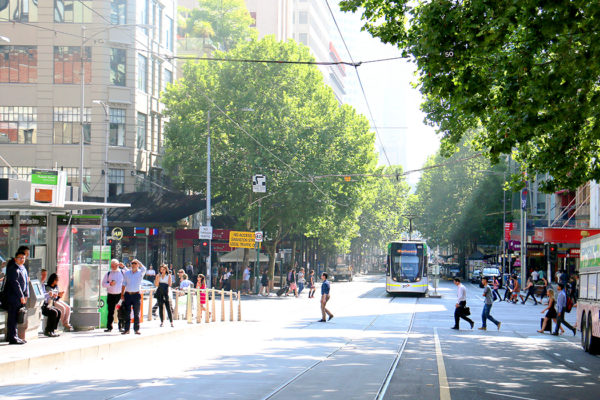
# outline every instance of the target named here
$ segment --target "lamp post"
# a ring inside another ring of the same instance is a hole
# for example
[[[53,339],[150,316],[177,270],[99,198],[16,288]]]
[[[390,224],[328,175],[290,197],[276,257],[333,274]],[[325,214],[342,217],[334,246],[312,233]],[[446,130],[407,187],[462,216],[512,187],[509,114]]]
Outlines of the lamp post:
[[[211,113],[209,109],[207,112],[207,171],[206,194],[206,226],[211,227],[211,140],[210,131]],[[212,243],[212,238],[208,240],[208,254],[206,263],[207,267],[207,286],[209,289],[212,285],[211,270]]]
[[[108,193],[108,157],[109,139],[110,125],[109,108],[107,104],[103,101],[99,100],[94,100],[93,103],[102,105],[105,115],[105,120],[106,124],[105,131],[105,139],[104,172],[104,203],[107,203]],[[102,244],[106,246],[108,226],[107,221],[107,207],[103,208],[102,225]]]

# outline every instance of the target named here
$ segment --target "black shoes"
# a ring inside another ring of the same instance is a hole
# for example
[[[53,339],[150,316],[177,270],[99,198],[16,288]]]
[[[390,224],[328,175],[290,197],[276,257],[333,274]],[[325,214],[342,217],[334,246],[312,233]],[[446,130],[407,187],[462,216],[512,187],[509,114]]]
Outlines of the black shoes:
[[[329,320],[330,320],[335,316],[331,315],[330,315],[328,319]]]
[[[44,333],[45,336],[50,337],[56,337],[60,336],[60,335],[54,332],[46,331]]]
[[[129,332],[131,331],[127,330],[120,333],[123,335],[125,335],[131,333]]]
[[[27,342],[21,339],[17,338],[14,340],[10,340],[9,343],[11,345],[22,345],[26,343]]]
[[[474,327],[474,323],[472,320],[470,323],[471,329],[475,328]]]
[[[112,330],[113,329],[105,329],[104,332],[110,333]]]
[[[458,330],[459,330],[459,327],[454,326],[449,329]]]
[[[577,332],[577,331],[574,327],[573,329],[572,332],[573,330],[573,335],[576,336]]]
[[[317,322],[326,322],[326,320],[325,319],[321,319]]]
[[[140,335],[142,333],[139,331],[135,331],[136,336],[137,335]]]

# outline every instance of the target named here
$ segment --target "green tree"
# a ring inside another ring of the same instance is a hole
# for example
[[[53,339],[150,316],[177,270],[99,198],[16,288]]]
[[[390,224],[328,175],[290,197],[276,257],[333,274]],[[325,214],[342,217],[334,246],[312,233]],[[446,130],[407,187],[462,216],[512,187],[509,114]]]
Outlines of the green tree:
[[[418,201],[414,203],[415,227],[434,245],[452,245],[458,248],[463,255],[472,252],[477,244],[496,244],[501,238],[502,231],[503,193],[503,165],[491,166],[488,160],[480,157],[465,159],[477,154],[470,141],[476,135],[470,132],[458,145],[458,151],[447,160],[439,152],[427,160],[426,167],[431,167],[445,163],[445,166],[427,169],[418,183],[416,193]]]
[[[211,38],[213,42],[219,50],[227,51],[232,48],[237,44],[241,42],[257,38],[257,31],[251,27],[254,22],[247,9],[244,0],[198,0],[197,8],[189,9],[180,6],[178,10],[179,14],[178,23],[180,36],[189,37],[200,37],[204,39]]]
[[[330,175],[354,173],[371,173],[375,167],[374,137],[365,118],[346,105],[340,106],[330,88],[324,84],[321,73],[315,65],[254,63],[250,64],[197,62],[186,64],[183,69],[183,77],[165,92],[166,114],[170,119],[165,130],[165,168],[181,187],[196,192],[204,192],[206,176],[206,130],[209,110],[212,142],[212,195],[219,199],[214,212],[235,217],[241,229],[256,229],[258,201],[262,197],[262,229],[267,233],[265,247],[271,255],[271,274],[273,273],[275,248],[284,236],[305,234],[344,246],[357,233],[356,222],[366,182],[347,183]],[[291,41],[284,43],[275,41],[272,36],[258,41],[243,42],[226,53],[218,53],[219,57],[313,61],[308,48]],[[256,174],[267,175],[267,195],[251,193],[251,177]]]
[[[480,126],[478,140],[494,164],[502,154],[512,154],[522,170],[530,175],[549,173],[552,177],[545,184],[545,189],[576,188],[586,181],[600,178],[600,163],[597,156],[600,150],[600,125],[597,117],[600,107],[600,88],[598,84],[600,73],[600,31],[597,26],[600,15],[600,2],[585,0],[558,2],[541,2],[537,0],[478,0],[464,1],[446,0],[417,2],[406,0],[341,0],[342,10],[356,12],[361,8],[365,29],[384,42],[399,45],[405,56],[413,58],[418,66],[420,88],[425,98],[423,108],[430,123],[437,125],[447,143],[457,145],[465,133]],[[513,176],[513,186],[522,185],[522,175]]]

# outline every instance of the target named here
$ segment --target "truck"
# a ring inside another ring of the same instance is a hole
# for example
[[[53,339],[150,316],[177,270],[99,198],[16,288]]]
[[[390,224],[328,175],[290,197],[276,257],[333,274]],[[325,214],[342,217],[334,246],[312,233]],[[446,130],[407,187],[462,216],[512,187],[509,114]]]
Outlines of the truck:
[[[335,281],[344,280],[352,281],[353,278],[352,273],[352,268],[347,265],[343,264],[338,264],[333,267],[334,268],[329,268],[330,272],[329,270],[331,276]]]
[[[579,288],[579,295],[577,301],[577,326],[581,333],[581,344],[583,349],[591,354],[597,354],[600,350],[600,240],[600,234],[581,239],[580,268],[579,275],[580,279]]]

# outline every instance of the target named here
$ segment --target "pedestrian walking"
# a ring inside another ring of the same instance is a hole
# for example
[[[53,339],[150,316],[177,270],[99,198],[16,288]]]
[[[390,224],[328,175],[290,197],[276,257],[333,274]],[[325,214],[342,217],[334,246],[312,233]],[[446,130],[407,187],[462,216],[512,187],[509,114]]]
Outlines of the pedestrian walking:
[[[454,283],[457,287],[457,302],[455,306],[454,316],[455,324],[451,329],[458,330],[461,318],[468,322],[473,330],[474,323],[468,316],[470,312],[466,306],[467,302],[466,301],[466,288],[462,284],[459,278],[454,278]]]
[[[295,297],[299,297],[298,296],[297,277],[295,268],[291,268],[289,272],[287,277],[289,288],[287,293],[286,294],[287,297],[291,291],[294,293]]]
[[[7,266],[4,287],[4,293],[5,297],[4,302],[7,309],[7,323],[6,340],[11,344],[16,344],[21,345],[26,343],[26,340],[18,338],[17,322],[19,310],[26,305],[29,294],[29,290],[28,283],[29,279],[27,271],[25,267],[26,255],[25,251],[19,250],[15,253],[15,257],[8,261]]]
[[[242,286],[241,290],[242,294],[250,294],[250,278],[251,274],[250,267],[249,264],[243,272],[242,278]]]
[[[496,320],[490,313],[493,305],[492,289],[489,287],[487,278],[483,277],[482,282],[484,286],[484,290],[483,294],[484,300],[484,305],[482,313],[482,326],[478,330],[487,330],[486,324],[488,319],[496,325],[498,330],[500,330],[501,322]]]
[[[493,296],[493,300],[496,301],[496,298],[498,301],[502,301],[502,299],[499,293],[499,289],[500,285],[498,280],[497,277],[494,277],[493,280],[493,287],[492,292]]]
[[[534,283],[535,284],[539,279],[539,274],[537,270],[538,269],[534,269],[531,275],[532,280]]]
[[[298,283],[298,295],[300,295],[304,288],[305,284],[305,277],[304,268],[300,268],[300,272],[299,270],[297,277]]]
[[[129,316],[133,308],[134,320],[134,330],[135,334],[140,334],[140,312],[141,290],[141,283],[146,271],[146,269],[139,260],[135,259],[131,262],[131,269],[126,271],[124,274],[121,294],[121,298],[126,315]],[[130,334],[130,318],[128,317],[125,321],[124,331],[121,334]]]
[[[166,308],[168,318],[171,324],[171,327],[174,327],[170,301],[169,294],[169,289],[172,284],[172,276],[168,272],[167,266],[163,263],[159,268],[159,273],[156,277],[154,282],[156,287],[156,296],[159,313],[160,321],[160,327],[163,327],[164,323],[164,308]]]
[[[184,290],[188,288],[193,287],[193,282],[189,280],[187,273],[186,274],[182,268],[178,272],[179,279],[180,281],[179,286],[179,290]]]
[[[206,307],[207,302],[206,283],[206,279],[204,275],[199,273],[197,281],[196,288],[201,290],[199,294],[200,298],[201,310],[205,312],[209,312],[208,311]]]
[[[42,315],[46,316],[46,321],[44,331],[44,335],[50,337],[56,337],[60,335],[56,331],[60,318],[61,314],[59,310],[54,307],[53,298],[53,294],[46,291],[44,281],[46,281],[47,275],[47,270],[42,268],[40,279],[42,283],[42,293],[44,297],[44,302],[41,309]]]
[[[514,284],[512,276],[511,276],[506,284],[506,288],[503,300],[507,302],[509,302],[511,298],[514,286]]]
[[[227,268],[225,274],[224,272],[223,281],[223,287],[225,291],[230,291],[231,289],[231,274],[232,276],[231,268]]]
[[[569,324],[565,319],[566,306],[567,302],[567,297],[564,289],[565,287],[564,283],[559,283],[557,287],[558,292],[557,305],[557,318],[556,327],[554,331],[553,335],[558,335],[559,328],[560,328],[562,323],[568,328],[571,329],[574,335],[576,335],[576,329]]]
[[[72,331],[73,329],[70,323],[71,309],[70,305],[60,299],[64,296],[64,291],[60,291],[58,284],[59,282],[59,277],[56,273],[52,273],[48,279],[46,289],[47,291],[52,293],[54,300],[54,307],[58,309],[61,313],[61,322],[63,326],[64,331]]]
[[[334,316],[326,307],[327,302],[330,300],[330,284],[327,279],[328,277],[327,273],[323,273],[321,277],[323,281],[321,288],[321,302],[320,300],[322,318],[318,322],[325,322],[327,321],[326,317],[328,316],[328,320],[331,320]]]
[[[261,294],[264,296],[269,296],[269,281],[266,267],[262,272],[261,279],[261,285],[259,290],[259,294]]]
[[[548,282],[546,278],[544,277],[542,277],[540,278],[543,283],[543,287],[542,288],[539,302],[543,304],[542,301],[545,296],[548,296]],[[541,271],[540,274],[541,276]]]
[[[513,275],[513,287],[510,300],[513,304],[517,304],[518,300],[518,297],[520,293],[520,285],[517,276]]]
[[[534,305],[537,305],[538,303],[535,297],[535,286],[533,282],[532,278],[529,278],[527,282],[525,290],[526,290],[527,294],[525,298],[524,299],[522,295],[519,295],[522,301],[523,306],[531,295],[532,300],[534,301]]]
[[[552,320],[556,324],[557,313],[555,306],[556,302],[553,289],[548,289],[547,293],[548,297],[548,303],[547,307],[543,310],[542,309],[541,313],[547,312],[545,316],[542,323],[541,329],[536,332],[542,333],[545,332],[548,321]],[[559,327],[561,334],[564,333],[564,329],[561,327]]]
[[[107,327],[104,332],[111,332],[113,328],[114,315],[116,306],[121,297],[121,291],[123,280],[123,271],[118,268],[123,264],[116,259],[112,259],[110,263],[110,269],[103,278],[102,285],[107,291]]]
[[[309,294],[308,296],[309,298],[313,298],[314,297],[315,289],[315,276],[314,278],[315,272],[316,271],[312,270],[311,271],[307,282],[309,290]]]

